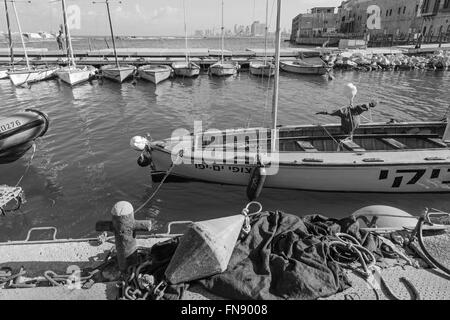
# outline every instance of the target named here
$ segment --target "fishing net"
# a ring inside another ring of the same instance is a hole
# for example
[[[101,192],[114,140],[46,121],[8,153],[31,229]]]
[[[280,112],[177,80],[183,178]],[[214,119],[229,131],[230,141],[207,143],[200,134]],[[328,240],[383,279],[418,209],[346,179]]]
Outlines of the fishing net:
[[[23,202],[24,204],[24,195],[23,191],[21,187],[12,187],[5,185],[0,185],[0,215],[5,215],[10,212],[17,211],[20,207]]]

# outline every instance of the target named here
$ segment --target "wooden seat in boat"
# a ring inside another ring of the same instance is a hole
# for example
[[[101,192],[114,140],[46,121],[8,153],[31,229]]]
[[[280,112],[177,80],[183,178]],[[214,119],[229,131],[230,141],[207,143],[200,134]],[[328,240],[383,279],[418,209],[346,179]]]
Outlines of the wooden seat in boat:
[[[354,142],[355,141],[349,140],[342,140],[340,141],[342,144],[347,150],[359,152],[362,151],[366,151],[366,150]]]
[[[442,140],[443,139],[435,138],[426,138],[427,141],[433,144],[443,148],[447,148],[449,145]]]
[[[298,146],[304,151],[311,152],[318,152],[318,150],[308,141],[300,140],[296,140],[298,141],[295,141]]]
[[[408,147],[399,141],[392,138],[380,138],[381,141],[395,149],[405,149]]]

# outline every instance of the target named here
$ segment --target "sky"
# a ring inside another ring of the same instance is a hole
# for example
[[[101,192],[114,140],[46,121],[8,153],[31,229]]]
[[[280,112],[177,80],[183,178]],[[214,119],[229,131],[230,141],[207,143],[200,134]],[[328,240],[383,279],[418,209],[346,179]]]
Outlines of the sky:
[[[183,0],[115,0],[110,0],[111,15],[115,34],[120,35],[151,36],[184,36]],[[31,0],[31,4],[21,0],[16,3],[16,7],[23,32],[36,32],[41,31],[56,32],[62,22],[61,1]],[[70,9],[68,13],[69,17],[75,17],[77,9],[74,5],[78,6],[80,14],[80,20],[74,20],[74,26],[71,30],[72,35],[95,35],[104,36],[109,35],[109,27],[105,3],[92,4],[93,0],[66,0],[66,6]],[[184,0],[185,2],[188,34],[193,34],[195,30],[220,28],[221,20],[221,0]],[[250,25],[254,20],[265,21],[266,0],[224,0],[224,24],[226,29],[233,29],[234,25]],[[316,6],[338,6],[342,0],[282,0],[281,28],[291,29],[291,21],[296,15]],[[276,19],[276,0],[269,0],[270,29],[273,31]],[[3,0],[0,0],[0,30],[7,31]],[[9,11],[13,32],[18,31],[11,3],[9,3]]]

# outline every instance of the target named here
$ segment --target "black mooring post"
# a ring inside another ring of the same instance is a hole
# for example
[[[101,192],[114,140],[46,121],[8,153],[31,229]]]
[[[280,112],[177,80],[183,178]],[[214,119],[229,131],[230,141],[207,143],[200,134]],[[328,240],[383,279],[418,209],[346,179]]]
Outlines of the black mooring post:
[[[120,271],[125,272],[127,271],[128,265],[133,264],[136,257],[135,253],[137,248],[135,233],[138,231],[151,231],[151,221],[145,220],[134,220],[134,210],[131,204],[125,201],[120,201],[114,205],[111,211],[112,217],[112,221],[100,221],[96,223],[95,229],[100,232],[109,231],[114,232],[118,263]]]

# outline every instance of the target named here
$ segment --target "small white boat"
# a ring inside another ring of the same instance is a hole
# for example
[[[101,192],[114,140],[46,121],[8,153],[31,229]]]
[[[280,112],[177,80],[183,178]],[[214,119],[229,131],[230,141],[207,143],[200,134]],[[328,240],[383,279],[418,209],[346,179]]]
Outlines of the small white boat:
[[[117,82],[121,83],[132,76],[136,69],[136,67],[131,65],[118,65],[120,66],[112,65],[105,65],[100,68],[101,72],[102,75],[107,78]]]
[[[7,72],[8,75],[12,83],[16,86],[23,86],[21,85],[32,83],[49,79],[55,77],[57,71],[59,67],[54,66],[45,67],[27,68],[12,70]]]
[[[64,82],[72,86],[74,86],[88,81],[94,77],[97,71],[96,67],[89,66],[83,67],[79,67],[69,66],[71,67],[66,67],[59,69],[56,73],[59,79]]]
[[[250,72],[252,75],[268,77],[274,76],[275,72],[275,65],[272,63],[268,61],[259,60],[255,60],[250,62],[249,67]]]
[[[0,69],[0,79],[4,79],[8,78],[8,72],[10,69],[10,67],[8,66],[1,66]]]
[[[187,77],[195,77],[199,75],[200,71],[200,66],[193,62],[189,62],[185,61],[187,62],[173,62],[172,67],[176,76]]]
[[[209,71],[211,75],[220,76],[227,76],[234,75],[236,74],[239,67],[238,63],[234,62],[226,62],[220,61],[210,66]]]
[[[280,61],[280,68],[285,71],[288,72],[302,74],[323,75],[330,71],[330,67],[328,67],[324,62],[323,64],[317,63],[309,63],[305,61],[299,59],[294,61]]]
[[[83,83],[90,80],[96,73],[97,71],[96,67],[91,66],[77,67],[73,54],[72,41],[70,33],[70,28],[68,27],[65,0],[60,1],[62,4],[63,18],[67,40],[68,40],[68,51],[69,65],[57,71],[57,75],[60,80],[72,86]]]
[[[167,79],[172,75],[173,71],[171,67],[166,65],[145,65],[139,67],[137,72],[140,77],[141,78],[149,81],[155,84],[157,84],[162,81]]]

